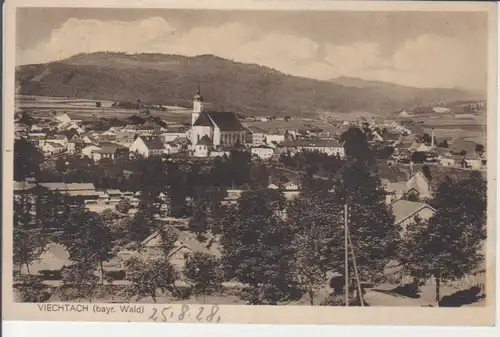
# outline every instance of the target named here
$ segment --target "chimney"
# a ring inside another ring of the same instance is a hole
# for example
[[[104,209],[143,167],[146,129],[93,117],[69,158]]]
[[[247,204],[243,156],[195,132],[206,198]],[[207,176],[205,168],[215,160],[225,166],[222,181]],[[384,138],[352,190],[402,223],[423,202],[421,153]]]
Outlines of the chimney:
[[[435,146],[434,141],[434,137],[435,139],[434,134],[434,129],[433,127],[431,134],[431,147],[434,147]]]

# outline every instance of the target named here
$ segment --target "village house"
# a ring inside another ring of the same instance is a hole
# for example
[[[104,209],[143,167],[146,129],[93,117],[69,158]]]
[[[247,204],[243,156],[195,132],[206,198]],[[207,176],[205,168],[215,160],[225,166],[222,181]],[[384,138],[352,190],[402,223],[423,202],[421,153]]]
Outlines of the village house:
[[[32,124],[30,128],[30,132],[41,132],[45,129],[43,127],[35,124]]]
[[[168,257],[175,269],[179,271],[182,275],[186,262],[192,257],[194,253],[203,253],[215,256],[216,258],[220,257],[220,252],[215,237],[210,238],[205,242],[200,241],[192,234],[186,231],[180,230],[173,226],[166,224],[165,227],[174,232],[177,236],[177,240],[174,244],[174,249],[170,252]],[[163,251],[161,249],[161,241],[160,232],[157,231],[144,240],[141,244],[141,254],[146,258],[150,258],[154,259],[163,255]]]
[[[133,143],[135,139],[136,135],[136,130],[123,129],[115,131],[115,138],[113,142],[119,145],[126,147],[130,147]]]
[[[16,135],[25,136],[27,136],[30,130],[30,128],[26,125],[18,123],[15,123],[15,127],[14,131]]]
[[[413,194],[421,200],[424,199],[431,198],[432,196],[430,184],[428,180],[421,171],[419,171],[411,176],[409,180],[407,181],[406,186],[405,193],[406,195]]]
[[[264,144],[266,139],[266,131],[262,129],[255,126],[246,126],[247,131],[246,134],[245,143],[250,144],[254,146],[256,146]]]
[[[84,144],[83,140],[77,139],[79,140],[74,140],[68,141],[67,151],[69,155],[81,154],[82,149],[85,147],[85,142]]]
[[[45,141],[46,143],[50,143],[59,144],[65,148],[67,148],[68,140],[68,138],[64,135],[54,135],[54,136],[50,138],[46,138]]]
[[[465,166],[473,170],[481,170],[483,167],[483,165],[486,161],[481,158],[478,156],[473,155],[471,156],[470,156],[469,155],[465,157],[464,161]]]
[[[71,130],[66,130],[61,133],[62,134],[69,140],[67,141],[73,140],[77,140],[81,139],[81,137],[79,133],[74,129],[69,129]]]
[[[41,146],[41,152],[42,150],[44,156],[46,157],[50,157],[52,156],[61,154],[65,152],[67,148],[59,143],[45,142],[43,146]]]
[[[158,118],[152,117],[148,117],[144,123],[142,124],[137,125],[137,134],[141,135],[142,136],[154,136],[162,132],[167,130],[167,124],[162,121]]]
[[[68,202],[74,202],[81,203],[94,202],[98,200],[99,196],[95,188],[94,184],[90,183],[38,183],[35,181],[24,181],[20,182],[14,182],[14,194],[29,193],[37,188],[43,188],[61,193]]]
[[[255,146],[251,148],[251,153],[252,157],[256,157],[263,160],[267,160],[271,158],[274,154],[274,149],[268,146],[262,145],[258,146]]]
[[[385,192],[386,190],[386,204],[390,204],[396,200],[400,199],[405,195],[406,189],[406,181],[399,181],[395,182],[389,181],[384,181],[382,182]]]
[[[27,142],[28,142],[38,147],[42,147],[45,143],[45,140],[47,136],[46,133],[28,133],[27,140],[26,138]]]
[[[112,204],[118,204],[123,198],[122,193],[120,190],[114,189],[112,190],[107,190],[106,192],[109,197],[109,203]]]
[[[265,138],[265,142],[268,146],[269,145],[273,143],[279,144],[285,141],[285,133],[283,132],[276,132],[274,133],[268,133]]]
[[[99,135],[98,140],[100,142],[111,142],[116,140],[116,132],[108,130],[104,132]]]
[[[93,158],[91,157],[93,157],[92,153],[100,149],[100,147],[95,145],[90,145],[82,148],[81,153],[83,157]]]
[[[150,137],[138,136],[130,148],[130,153],[137,153],[147,158],[148,157],[158,155],[168,154],[169,151],[159,137]]]
[[[224,205],[233,205],[237,204],[239,198],[244,191],[245,190],[237,189],[229,189],[227,190],[226,191],[226,195],[224,199],[222,200],[221,204]]]
[[[59,112],[55,114],[55,120],[61,124],[66,123],[71,123],[72,121],[72,119],[66,114],[68,113],[62,112],[64,113]]]
[[[467,164],[466,163],[463,156],[451,155],[445,155],[443,156],[439,156],[439,164],[445,167],[454,167],[458,166],[463,167]]]
[[[341,158],[345,158],[345,152],[344,148],[342,144],[335,140],[323,139],[317,140],[299,140],[284,142],[279,146],[284,148],[288,151],[292,152],[299,151],[308,151],[321,153],[325,154],[329,156],[338,156]]]
[[[409,225],[415,223],[417,217],[423,221],[426,221],[434,215],[436,211],[431,206],[424,203],[405,200],[399,199],[390,205],[393,211],[395,219],[395,225],[400,226],[402,231],[401,233],[403,236],[406,230]]]
[[[171,142],[178,138],[186,137],[187,134],[186,131],[176,130],[170,130],[170,128],[168,132],[164,132],[159,135],[163,142],[166,143]]]
[[[293,200],[299,197],[300,193],[300,189],[299,185],[293,182],[289,182],[285,184],[281,190],[286,200]]]
[[[99,144],[99,148],[91,151],[90,156],[93,160],[97,162],[103,159],[107,159],[114,160],[121,158],[127,158],[129,153],[128,149],[124,147],[121,147],[117,145],[108,143],[109,144]]]
[[[174,141],[169,141],[171,142],[164,142],[164,145],[166,150],[166,154],[175,154],[181,152],[182,146],[178,144]]]

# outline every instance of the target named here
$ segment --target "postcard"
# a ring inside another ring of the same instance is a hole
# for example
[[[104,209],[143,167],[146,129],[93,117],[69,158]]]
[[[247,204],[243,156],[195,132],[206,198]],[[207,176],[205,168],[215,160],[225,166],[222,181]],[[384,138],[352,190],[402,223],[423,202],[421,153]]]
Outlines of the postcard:
[[[497,21],[495,3],[460,2],[264,1],[78,1],[7,1],[5,8],[3,152],[3,299],[6,320],[143,322],[164,323],[459,325],[490,326],[495,324],[496,149]]]

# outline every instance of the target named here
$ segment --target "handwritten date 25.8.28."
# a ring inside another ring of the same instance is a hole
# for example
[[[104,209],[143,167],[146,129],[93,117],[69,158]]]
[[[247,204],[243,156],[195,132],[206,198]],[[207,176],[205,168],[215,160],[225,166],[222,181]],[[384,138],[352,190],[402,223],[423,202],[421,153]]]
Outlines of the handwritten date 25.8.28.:
[[[205,323],[219,323],[221,319],[221,315],[218,315],[219,309],[219,305],[203,306],[192,308],[187,304],[183,304],[181,308],[170,306],[159,308],[153,308],[149,320],[156,322],[176,322],[187,321]]]

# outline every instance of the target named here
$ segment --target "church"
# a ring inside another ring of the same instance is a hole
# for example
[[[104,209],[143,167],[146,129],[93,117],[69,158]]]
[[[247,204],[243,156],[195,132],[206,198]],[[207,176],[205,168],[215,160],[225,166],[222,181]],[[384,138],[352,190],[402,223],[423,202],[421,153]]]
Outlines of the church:
[[[236,144],[243,144],[245,139],[245,129],[237,117],[235,113],[222,111],[204,111],[204,103],[200,91],[200,86],[198,83],[196,94],[193,99],[193,107],[191,123],[191,128],[189,132],[189,139],[194,147],[202,140],[204,145],[215,146],[232,146]]]

